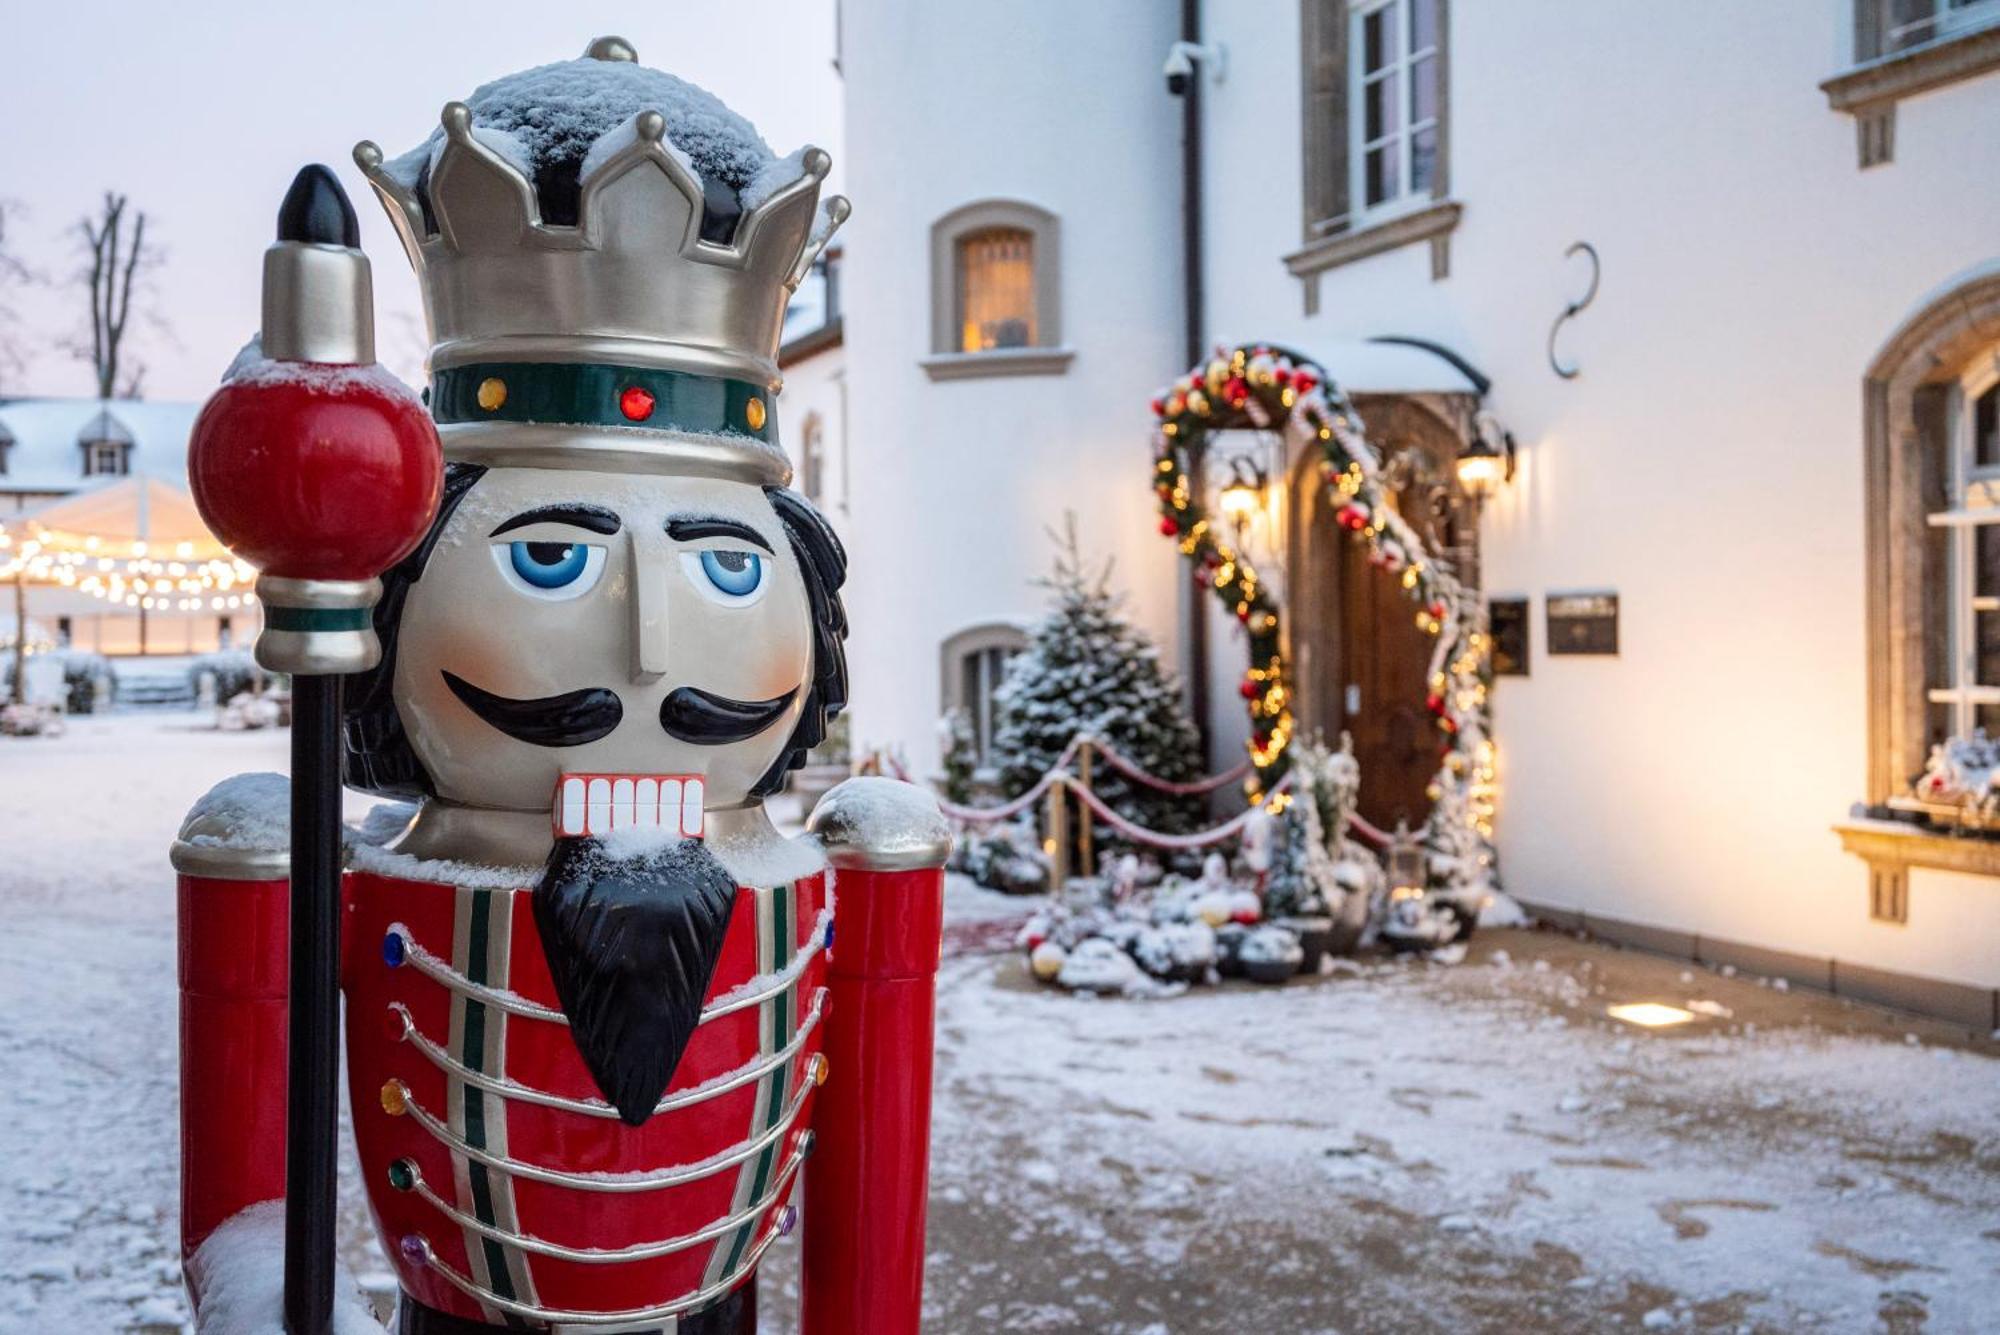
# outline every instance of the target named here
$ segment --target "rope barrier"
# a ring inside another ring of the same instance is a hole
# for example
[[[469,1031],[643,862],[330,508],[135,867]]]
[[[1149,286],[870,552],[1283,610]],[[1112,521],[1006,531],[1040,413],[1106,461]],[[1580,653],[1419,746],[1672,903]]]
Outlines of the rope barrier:
[[[1177,796],[1201,795],[1242,779],[1249,773],[1250,765],[1247,760],[1226,772],[1189,782],[1168,781],[1152,775],[1125,757],[1101,739],[1090,738],[1093,748],[1124,777],[1161,792]]]
[[[1088,788],[1075,787],[1075,796],[1102,820],[1134,842],[1159,848],[1189,850],[1205,847],[1238,835],[1255,813],[1263,808],[1254,806],[1218,826],[1205,831],[1187,835],[1171,834],[1153,830],[1130,821],[1119,814]],[[1287,790],[1292,779],[1290,773],[1270,790],[1274,794]]]

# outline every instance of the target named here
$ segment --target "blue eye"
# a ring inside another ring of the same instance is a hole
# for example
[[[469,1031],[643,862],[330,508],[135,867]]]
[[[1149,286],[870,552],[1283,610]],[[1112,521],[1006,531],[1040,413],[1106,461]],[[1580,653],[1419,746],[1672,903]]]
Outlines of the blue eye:
[[[549,600],[565,600],[580,596],[594,586],[604,565],[604,549],[598,546],[558,541],[514,541],[494,544],[494,555],[501,572],[517,590],[534,597]]]
[[[746,605],[758,598],[764,585],[765,569],[764,559],[756,553],[738,550],[705,550],[698,552],[683,552],[682,559],[691,581],[710,600],[732,606]]]

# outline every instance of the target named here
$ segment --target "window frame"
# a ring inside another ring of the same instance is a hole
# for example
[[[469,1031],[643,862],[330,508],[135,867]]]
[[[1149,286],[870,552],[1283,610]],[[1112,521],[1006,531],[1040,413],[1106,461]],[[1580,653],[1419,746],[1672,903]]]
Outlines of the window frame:
[[[1977,726],[1980,706],[2000,706],[2000,682],[1986,684],[1979,681],[1979,615],[2000,615],[2000,592],[1983,596],[1978,593],[1978,530],[2000,524],[2000,460],[1981,467],[1976,458],[1975,422],[1979,400],[2000,386],[2000,370],[1991,359],[1976,359],[1964,375],[1947,388],[1943,425],[1946,510],[1926,513],[1926,526],[1945,531],[1943,624],[1934,630],[1944,637],[1940,658],[1945,676],[1944,683],[1925,679],[1925,704],[1946,706],[1952,712],[1947,736],[1964,737]]]
[[[1961,12],[1957,18],[1933,9],[1929,38],[1897,49],[1883,0],[1854,0],[1850,67],[1819,83],[1831,110],[1851,115],[1855,119],[1858,166],[1864,170],[1894,161],[1897,105],[1901,100],[2000,70],[2000,4]]]
[[[1030,636],[1022,625],[1001,621],[971,625],[946,638],[940,647],[942,715],[961,708],[966,709],[972,723],[980,767],[987,766],[993,737],[993,725],[997,715],[992,697],[1004,675],[1005,661],[1029,648]],[[965,692],[968,660],[977,660],[984,694],[980,700],[967,700]],[[994,655],[1003,655],[998,675],[988,669]]]
[[[127,452],[129,447],[115,441],[90,441],[84,445],[84,477],[114,477],[127,475]],[[110,467],[100,468],[98,463],[108,459]]]
[[[1075,356],[1063,343],[1060,295],[1061,277],[1060,224],[1056,214],[1023,200],[988,198],[961,205],[936,220],[931,227],[931,323],[930,352],[920,363],[933,380],[1024,374],[1060,374]],[[960,350],[960,243],[976,234],[999,229],[1014,229],[1029,234],[1035,313],[1035,340],[1032,346],[969,352]]]
[[[1441,146],[1443,135],[1442,99],[1443,49],[1442,32],[1434,33],[1433,44],[1419,52],[1410,50],[1416,0],[1347,0],[1347,161],[1350,228],[1357,230],[1393,220],[1428,206],[1434,198],[1431,185],[1414,186],[1414,141],[1421,130],[1432,129]],[[1377,204],[1367,202],[1367,157],[1373,146],[1395,142],[1398,191]],[[1391,60],[1373,75],[1365,68],[1366,50],[1361,35],[1369,16],[1392,10],[1397,14],[1391,39]],[[1380,139],[1367,138],[1367,97],[1371,80],[1378,82],[1391,76],[1398,82],[1393,102],[1394,122]],[[1414,117],[1412,69],[1421,59],[1431,61],[1430,76],[1441,85],[1433,91],[1433,115],[1420,122]],[[1432,176],[1435,181],[1439,161],[1433,157]],[[1440,26],[1444,7],[1438,5]]]
[[[1302,280],[1305,315],[1319,312],[1319,276],[1328,270],[1420,242],[1428,243],[1432,281],[1449,276],[1449,240],[1463,213],[1463,205],[1450,197],[1452,8],[1450,0],[1434,0],[1436,31],[1434,48],[1436,152],[1428,191],[1405,191],[1393,205],[1359,208],[1366,159],[1354,149],[1360,139],[1361,105],[1354,71],[1359,63],[1356,14],[1386,4],[1386,0],[1301,0],[1302,245],[1282,260],[1289,274]]]

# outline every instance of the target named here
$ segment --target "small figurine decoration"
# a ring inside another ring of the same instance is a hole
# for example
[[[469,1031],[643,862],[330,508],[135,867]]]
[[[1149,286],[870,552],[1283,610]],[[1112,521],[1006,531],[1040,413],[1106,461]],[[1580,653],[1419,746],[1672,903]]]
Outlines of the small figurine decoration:
[[[802,1328],[817,1335],[904,1335],[920,1325],[933,1007],[948,836],[929,796],[882,778],[850,780],[822,800],[802,838],[780,836],[763,806],[845,703],[843,551],[827,523],[795,492],[777,435],[777,348],[786,301],[848,209],[818,196],[830,159],[811,147],[780,159],[726,106],[603,38],[582,57],[502,78],[445,107],[439,132],[398,159],[362,143],[354,157],[389,211],[422,285],[433,343],[425,405],[373,364],[370,274],[351,206],[330,171],[307,167],[286,199],[265,268],[263,326],[198,422],[189,462],[196,497],[216,533],[260,569],[261,664],[294,675],[293,774],[229,780],[195,806],[174,849],[182,916],[183,1247],[199,1330],[322,1334],[362,1319],[336,1281],[334,1222],[341,997],[350,1113],[370,1207],[400,1287],[395,1330],[411,1335],[523,1330],[751,1335],[759,1258],[797,1223],[793,1189],[805,1180]],[[344,785],[398,801],[343,834]]]

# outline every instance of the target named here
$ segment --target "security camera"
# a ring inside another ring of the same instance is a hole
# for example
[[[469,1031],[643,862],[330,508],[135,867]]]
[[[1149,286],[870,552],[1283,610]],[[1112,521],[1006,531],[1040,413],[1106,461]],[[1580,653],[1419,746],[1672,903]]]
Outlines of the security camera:
[[[1216,82],[1221,83],[1225,75],[1225,49],[1221,43],[1201,44],[1178,40],[1170,48],[1163,67],[1163,73],[1169,94],[1176,97],[1184,96],[1188,92],[1195,74],[1195,62],[1202,62]]]

